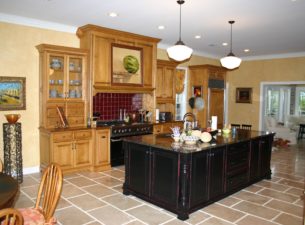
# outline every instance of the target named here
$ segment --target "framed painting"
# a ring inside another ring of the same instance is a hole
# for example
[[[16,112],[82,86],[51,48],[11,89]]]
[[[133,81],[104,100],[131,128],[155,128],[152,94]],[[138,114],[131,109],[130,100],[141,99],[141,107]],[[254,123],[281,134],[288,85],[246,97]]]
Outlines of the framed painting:
[[[252,103],[252,88],[236,88],[236,103]]]
[[[132,46],[128,46],[114,43],[112,46],[111,70],[111,80],[112,84],[143,86],[143,73],[142,48]]]
[[[193,88],[193,97],[202,97],[202,86],[193,86],[192,90]]]
[[[25,110],[26,108],[26,96],[25,92],[26,78],[24,77],[6,77],[0,76],[0,109],[1,111],[16,110]]]

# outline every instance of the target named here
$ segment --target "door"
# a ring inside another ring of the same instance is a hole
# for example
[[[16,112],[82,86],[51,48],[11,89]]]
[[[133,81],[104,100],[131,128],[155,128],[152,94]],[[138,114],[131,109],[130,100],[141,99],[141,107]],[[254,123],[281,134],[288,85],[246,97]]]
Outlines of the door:
[[[92,157],[91,152],[92,146],[92,142],[90,139],[86,139],[84,140],[76,140],[74,143],[74,150],[73,148],[74,153],[74,157],[75,167],[89,166],[92,165]]]
[[[210,120],[211,116],[217,116],[217,128],[221,129],[224,125],[224,89],[210,88],[209,89],[209,108],[208,117]]]
[[[209,155],[209,162],[210,160],[209,167],[209,199],[212,199],[217,196],[221,195],[224,191],[224,158],[225,148],[219,148],[215,149],[211,149],[211,151]]]
[[[178,166],[178,154],[175,152],[168,152],[163,150],[159,150],[156,148],[151,148],[151,161],[152,159],[151,166],[151,198],[159,202],[163,202],[164,204],[176,207],[177,203],[178,195],[178,186],[179,188],[178,179],[178,173],[179,175]]]
[[[54,143],[53,146],[53,159],[52,161],[57,163],[61,166],[63,170],[72,169],[73,167],[73,153],[72,151],[74,143],[72,141],[68,141],[66,142],[62,142]]]

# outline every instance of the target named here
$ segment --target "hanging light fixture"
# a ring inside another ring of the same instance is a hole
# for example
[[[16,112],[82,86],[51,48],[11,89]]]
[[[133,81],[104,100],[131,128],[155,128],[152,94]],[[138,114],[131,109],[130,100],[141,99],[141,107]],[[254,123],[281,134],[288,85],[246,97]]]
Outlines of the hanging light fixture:
[[[234,55],[232,52],[232,24],[236,23],[234,22],[236,21],[228,21],[231,26],[231,34],[230,49],[230,53],[225,57],[221,58],[221,65],[226,68],[228,69],[232,69],[236,68],[240,66],[242,60]]]
[[[183,61],[191,57],[193,50],[185,45],[182,41],[181,38],[181,5],[186,1],[182,0],[178,0],[177,2],[180,6],[180,18],[179,35],[179,39],[175,45],[171,47],[167,48],[168,57],[176,61]]]

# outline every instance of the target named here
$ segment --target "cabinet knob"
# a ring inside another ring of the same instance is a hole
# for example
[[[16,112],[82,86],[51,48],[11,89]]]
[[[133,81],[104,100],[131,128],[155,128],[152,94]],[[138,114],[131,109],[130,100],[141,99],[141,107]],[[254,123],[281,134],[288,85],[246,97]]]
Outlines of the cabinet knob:
[[[105,136],[101,136],[102,139],[107,138]]]

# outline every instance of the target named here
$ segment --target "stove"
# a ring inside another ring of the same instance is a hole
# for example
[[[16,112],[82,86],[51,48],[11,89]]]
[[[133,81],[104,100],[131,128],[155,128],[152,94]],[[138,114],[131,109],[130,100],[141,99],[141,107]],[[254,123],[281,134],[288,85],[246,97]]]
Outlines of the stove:
[[[97,121],[97,127],[110,127],[111,131],[110,145],[111,161],[111,166],[116,166],[123,165],[124,163],[124,153],[122,145],[123,139],[122,141],[122,137],[125,137],[141,135],[152,134],[153,132],[153,125],[150,123],[137,123],[127,124],[122,121]]]

